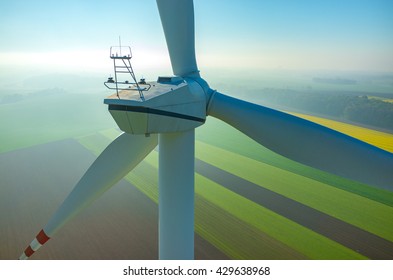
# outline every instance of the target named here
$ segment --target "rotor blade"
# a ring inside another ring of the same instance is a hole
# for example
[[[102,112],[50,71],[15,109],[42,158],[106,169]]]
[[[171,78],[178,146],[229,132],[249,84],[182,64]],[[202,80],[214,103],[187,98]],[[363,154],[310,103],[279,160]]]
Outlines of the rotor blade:
[[[157,135],[152,135],[148,138],[143,135],[132,135],[124,133],[114,140],[100,155],[89,168],[59,208],[52,217],[46,226],[45,226],[22,254],[19,259],[26,259],[30,256],[47,241],[65,224],[127,174],[140,162],[148,155],[157,144]]]
[[[247,135],[262,145],[279,154],[296,161],[334,174],[388,190],[393,191],[393,154],[339,132],[300,118],[282,112],[233,98],[216,92],[211,98],[208,110],[209,114],[226,122]]]
[[[182,76],[199,75],[196,62],[195,51],[194,19],[193,0],[157,0],[157,4],[164,32],[170,57],[174,75]]]

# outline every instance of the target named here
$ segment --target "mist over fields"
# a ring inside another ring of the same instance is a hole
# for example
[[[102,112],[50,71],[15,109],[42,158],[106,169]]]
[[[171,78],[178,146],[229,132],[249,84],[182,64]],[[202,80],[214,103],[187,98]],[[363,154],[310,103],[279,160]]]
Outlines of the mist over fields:
[[[391,229],[393,198],[391,193],[327,174],[283,158],[267,150],[219,121],[208,118],[206,125],[197,130],[196,189],[196,259],[355,259],[370,258],[380,259],[393,258],[393,233]],[[73,72],[61,73],[36,72],[18,73],[11,70],[0,79],[0,214],[0,259],[16,259],[42,227],[100,152],[120,133],[103,100],[111,92],[104,87],[105,75]],[[203,74],[213,88],[226,94],[282,110],[297,111],[337,119],[383,130],[390,130],[393,93],[393,75],[387,74],[276,71],[246,72],[219,71],[214,69]],[[37,259],[157,259],[157,152],[155,151],[123,180],[63,229],[47,245],[33,256]],[[313,205],[314,194],[325,200],[322,206],[330,205],[332,209],[320,209]],[[147,80],[156,80],[157,73],[141,73]],[[349,114],[349,106],[361,109],[361,114]],[[313,186],[319,191],[308,196],[306,189]],[[358,240],[347,242],[346,235],[358,235]],[[287,204],[297,208],[300,212],[288,210]],[[375,109],[377,113],[368,115],[362,113]],[[374,221],[377,213],[384,222]],[[332,207],[337,199],[342,207]],[[319,227],[322,217],[327,227]],[[286,186],[288,193],[277,194]],[[221,135],[231,135],[225,142]],[[250,182],[255,175],[260,181]],[[319,247],[316,251],[311,244]]]
[[[273,74],[269,73],[265,76],[261,73],[260,79],[248,80],[244,77],[232,80],[225,84],[220,84],[219,89],[223,88],[237,96],[265,106],[272,107],[280,110],[297,111],[308,114],[317,115],[341,121],[353,123],[386,131],[393,132],[393,75],[387,74],[325,73],[320,74],[310,73],[283,72]]]
[[[51,71],[51,69],[36,67],[20,69],[1,66],[0,89],[0,153],[20,148],[91,133],[117,126],[102,101],[105,97],[113,93],[103,85],[110,73],[97,72],[65,71]],[[226,94],[276,109],[304,113],[356,124],[392,133],[393,129],[393,73],[378,73],[331,71],[256,70],[227,70],[210,68],[206,71],[201,70],[201,74],[209,81],[210,87]],[[136,69],[137,78],[145,77],[147,81],[156,80],[158,75],[171,75],[170,69],[159,70],[155,69],[147,71],[143,69]]]
[[[216,88],[226,94],[282,110],[295,111],[312,114],[375,128],[386,131],[393,131],[393,103],[388,101],[393,100],[393,74],[330,72],[307,72],[283,71],[235,72],[214,69],[204,74],[209,81],[212,89]],[[86,134],[115,126],[114,122],[102,100],[111,93],[102,83],[108,78],[103,74],[75,72],[55,73],[40,71],[18,72],[11,68],[0,78],[0,116],[2,133],[0,137],[0,151],[4,151],[76,135]],[[140,72],[139,77],[144,77],[148,80],[156,80],[158,73],[153,71],[146,73]]]

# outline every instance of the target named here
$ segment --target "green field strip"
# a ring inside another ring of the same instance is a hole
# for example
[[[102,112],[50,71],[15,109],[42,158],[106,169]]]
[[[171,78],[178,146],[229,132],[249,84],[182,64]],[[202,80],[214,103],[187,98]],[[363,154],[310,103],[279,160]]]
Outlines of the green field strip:
[[[0,119],[5,121],[0,121],[0,130],[4,132],[0,134],[0,153],[38,145],[69,138],[76,137],[102,130],[114,125],[109,113],[102,111],[103,105],[101,99],[98,99],[96,95],[80,94],[57,94],[50,96],[29,98],[20,102],[0,105]]]
[[[267,149],[256,142],[239,131],[216,119],[208,118],[208,122],[202,127],[197,129],[196,138],[201,141],[244,156],[303,176],[313,179],[337,188],[345,190],[364,197],[393,207],[393,193],[385,190],[377,189],[367,185],[359,183],[324,172],[298,163],[281,156]]]
[[[112,128],[108,129],[99,131],[99,134],[101,134],[106,137],[112,140],[113,140],[123,133],[123,132],[118,129],[114,128]]]
[[[200,159],[244,179],[273,191],[351,224],[384,238],[393,242],[393,208],[340,189],[332,188],[328,185],[260,162],[213,146],[199,141],[197,141],[196,148],[196,156]]]
[[[152,176],[152,174],[157,171],[149,168],[150,166],[146,162],[154,162],[154,153],[150,153],[144,160],[135,167],[133,171],[126,175],[124,179],[130,182],[134,183],[138,186],[145,186],[143,187],[137,188],[155,202],[158,203],[158,193],[157,188],[158,184],[157,180],[157,176]],[[77,141],[87,149],[97,156],[121,133],[116,129],[108,129],[95,134],[85,135],[85,136],[76,138]]]
[[[195,230],[206,240],[213,244],[232,259],[297,259],[306,259],[307,257],[301,254],[292,248],[282,243],[276,239],[259,230],[251,225],[237,218],[221,208],[197,194],[195,197]]]
[[[16,150],[35,146],[37,145],[50,143],[56,141],[64,140],[69,138],[69,134],[65,131],[54,130],[50,127],[40,126],[37,125],[36,127],[32,126],[21,129],[12,129],[5,128],[1,130],[8,132],[0,134],[0,153],[8,152]]]
[[[125,177],[125,179],[134,185],[143,193],[156,203],[158,204],[158,169],[147,162],[154,160],[154,152],[148,155],[146,159],[139,164],[136,168]]]
[[[96,133],[88,135],[87,135],[80,137],[78,137],[75,139],[87,149],[93,153],[93,154],[98,155],[106,148],[111,141],[106,137],[101,134]],[[92,142],[93,143],[95,144],[93,146]]]

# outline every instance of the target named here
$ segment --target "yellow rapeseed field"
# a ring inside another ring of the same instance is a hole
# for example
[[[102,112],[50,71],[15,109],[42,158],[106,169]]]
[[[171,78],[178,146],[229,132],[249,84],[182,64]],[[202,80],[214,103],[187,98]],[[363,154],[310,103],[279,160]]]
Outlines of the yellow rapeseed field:
[[[319,117],[312,116],[304,114],[294,113],[290,112],[290,114],[303,118],[322,125],[346,134],[359,139],[363,141],[371,144],[393,153],[393,134],[383,132],[371,129],[361,127],[341,122],[331,120]]]

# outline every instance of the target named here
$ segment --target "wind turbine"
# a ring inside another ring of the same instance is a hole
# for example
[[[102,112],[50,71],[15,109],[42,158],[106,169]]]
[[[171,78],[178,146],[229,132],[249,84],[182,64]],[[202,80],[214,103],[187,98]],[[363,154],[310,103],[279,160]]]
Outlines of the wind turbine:
[[[159,77],[150,90],[142,97],[138,94],[121,93],[117,96],[109,96],[104,102],[109,105],[109,110],[120,128],[125,131],[106,148],[90,167],[54,215],[22,254],[19,259],[26,259],[53,236],[66,223],[127,174],[159,144],[159,259],[194,259],[194,129],[204,123],[207,115],[221,119],[269,149],[295,161],[344,177],[388,190],[393,191],[393,154],[338,132],[288,114],[228,96],[210,88],[207,82],[200,76],[196,61],[194,42],[194,13],[192,0],[157,0],[158,7],[171,61],[174,77]]]

